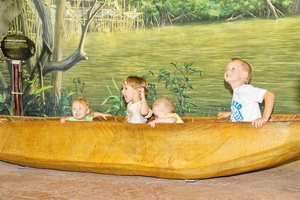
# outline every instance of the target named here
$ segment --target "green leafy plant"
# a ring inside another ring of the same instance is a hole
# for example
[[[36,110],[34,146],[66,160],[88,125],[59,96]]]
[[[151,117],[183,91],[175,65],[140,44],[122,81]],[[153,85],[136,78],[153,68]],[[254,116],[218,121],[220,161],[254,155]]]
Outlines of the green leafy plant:
[[[51,89],[54,86],[45,86],[43,87],[38,89],[34,92],[31,94],[26,95],[23,97],[24,113],[26,113],[29,109],[30,111],[30,106],[34,103],[36,103],[36,101],[35,101],[37,97],[41,95],[44,91]]]
[[[117,93],[117,95],[114,95],[110,89],[108,85],[107,87],[109,94],[109,96],[103,101],[101,105],[103,105],[107,103],[108,101],[112,101],[113,105],[105,112],[108,113],[109,113],[115,116],[125,116],[126,114],[126,106],[123,99],[123,95],[120,88],[116,83],[113,77],[112,80],[112,81],[114,85],[115,89]]]
[[[186,64],[185,63],[183,67],[179,67],[176,63],[169,63],[175,67],[175,70],[171,72],[170,70],[166,69],[161,69],[160,71],[162,74],[157,77],[158,82],[164,82],[165,88],[169,88],[175,95],[176,93],[177,101],[175,102],[175,106],[177,110],[177,114],[181,116],[185,116],[187,112],[191,113],[191,106],[195,106],[197,105],[193,102],[189,100],[192,98],[188,95],[188,91],[192,89],[194,89],[193,88],[190,82],[191,80],[190,76],[195,73],[199,73],[200,77],[202,77],[202,71],[196,69],[191,67],[193,63]]]
[[[31,80],[29,73],[25,70],[23,70],[22,77],[22,82],[24,90],[23,99],[23,103],[24,115],[31,116],[41,116],[41,106],[45,105],[45,94],[44,92],[52,88],[54,86],[44,86],[40,87],[37,74],[34,74],[34,76]]]
[[[143,77],[146,81],[147,80],[148,87],[147,96],[147,100],[149,104],[150,108],[151,106],[157,98],[157,86],[154,84],[150,82],[148,82],[149,77],[153,77],[155,76],[153,72],[151,71],[149,71],[147,75],[146,73]]]
[[[23,74],[23,84],[24,88],[28,88],[27,92],[23,94],[24,115],[29,116],[63,116],[71,114],[71,107],[72,97],[75,93],[68,90],[63,90],[60,95],[51,95],[50,90],[54,86],[46,86],[40,87],[38,82],[37,75],[32,79],[30,81],[28,73],[24,69]],[[60,96],[60,99],[59,99],[55,96]],[[81,91],[83,94],[83,89]]]
[[[84,81],[81,81],[81,79],[77,77],[78,78],[74,78],[73,81],[74,85],[75,83],[75,92],[76,98],[81,97],[79,96],[85,97],[84,93],[85,83]]]
[[[50,88],[44,88],[45,94],[44,98],[41,98],[41,93],[43,89],[41,87],[41,90],[29,96],[25,96],[25,100],[27,101],[26,105],[24,107],[24,114],[27,116],[41,116],[45,117],[50,116],[62,116],[71,115],[71,106],[72,100],[71,96],[75,94],[74,92],[66,91],[61,92],[60,99],[56,99],[58,98],[56,96],[52,96],[49,91],[45,91],[52,87],[48,87]]]
[[[5,115],[12,115],[13,113],[10,99],[8,93],[9,95],[10,90],[11,89],[7,88],[2,92],[4,93],[0,94],[0,114]]]

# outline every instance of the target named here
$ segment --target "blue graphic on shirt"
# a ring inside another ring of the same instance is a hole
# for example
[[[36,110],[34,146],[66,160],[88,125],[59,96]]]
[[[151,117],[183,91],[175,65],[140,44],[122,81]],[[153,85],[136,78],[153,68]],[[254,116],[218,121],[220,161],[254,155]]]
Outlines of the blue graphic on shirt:
[[[242,122],[244,119],[241,112],[240,111],[241,107],[242,109],[242,104],[238,103],[238,102],[233,100],[231,104],[231,109],[232,115],[231,122]]]

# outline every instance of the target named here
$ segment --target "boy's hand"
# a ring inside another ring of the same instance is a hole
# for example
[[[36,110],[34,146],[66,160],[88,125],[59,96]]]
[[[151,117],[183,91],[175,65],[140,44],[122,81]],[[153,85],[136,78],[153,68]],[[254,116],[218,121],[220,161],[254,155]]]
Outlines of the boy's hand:
[[[105,117],[109,116],[113,116],[110,114],[101,113],[101,117],[102,117],[106,120],[108,119]]]
[[[257,119],[253,121],[252,122],[252,126],[257,128],[257,129],[262,127],[264,123],[266,123],[268,120],[268,118],[262,117]]]
[[[93,112],[92,114],[93,118],[98,117],[100,116],[106,120],[108,119],[105,117],[109,116],[113,116],[110,114],[103,113],[97,112]]]
[[[231,116],[231,112],[219,112],[217,115],[218,119],[227,118]]]
[[[6,119],[0,119],[0,124],[2,124],[8,120]]]
[[[138,88],[137,91],[138,91],[141,98],[145,98],[145,92],[144,88]]]
[[[148,125],[150,125],[153,129],[155,126],[156,121],[154,120],[148,123]]]
[[[146,97],[145,89],[142,87],[138,88],[137,89],[139,96],[140,94],[141,105],[140,109],[140,113],[142,116],[146,116],[150,113],[149,112],[153,113],[152,112],[149,107],[147,102]]]
[[[63,125],[64,124],[66,120],[66,118],[61,118],[60,121]]]

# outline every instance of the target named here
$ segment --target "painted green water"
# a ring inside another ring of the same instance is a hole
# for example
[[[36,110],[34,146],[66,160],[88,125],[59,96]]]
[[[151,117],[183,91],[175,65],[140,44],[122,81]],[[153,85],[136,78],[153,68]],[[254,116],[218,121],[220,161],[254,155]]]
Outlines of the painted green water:
[[[253,75],[251,84],[255,86],[265,88],[276,93],[276,102],[274,113],[300,113],[300,16],[275,20],[265,20],[257,19],[227,23],[193,24],[178,26],[169,26],[158,29],[140,30],[136,32],[107,34],[99,33],[90,33],[86,39],[85,50],[89,57],[89,60],[81,62],[68,71],[63,73],[63,87],[74,89],[73,79],[79,77],[86,85],[84,91],[86,97],[90,100],[92,105],[103,111],[110,105],[101,106],[102,101],[108,96],[107,85],[113,90],[112,77],[121,84],[122,79],[129,75],[143,75],[152,70],[157,76],[161,68],[173,69],[169,63],[174,62],[180,65],[193,62],[193,67],[204,72],[204,77],[193,76],[193,90],[189,93],[198,107],[193,110],[193,115],[199,115],[204,112],[209,112],[222,104],[228,107],[231,99],[231,92],[224,87],[223,75],[225,67],[230,58],[239,57],[248,61],[253,67]],[[149,80],[158,85],[158,96],[166,95],[175,100],[175,96],[173,96],[158,83],[153,79]],[[72,39],[66,46],[65,57],[77,47],[77,39]]]

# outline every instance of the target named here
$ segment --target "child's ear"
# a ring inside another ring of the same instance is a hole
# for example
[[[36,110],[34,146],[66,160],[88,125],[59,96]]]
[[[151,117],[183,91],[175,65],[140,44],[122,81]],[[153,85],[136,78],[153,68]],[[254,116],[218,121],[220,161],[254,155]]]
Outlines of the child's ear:
[[[243,71],[242,74],[242,78],[247,79],[248,79],[248,77],[249,73],[247,71]]]
[[[164,115],[168,116],[167,115],[171,113],[167,110],[163,110]]]

